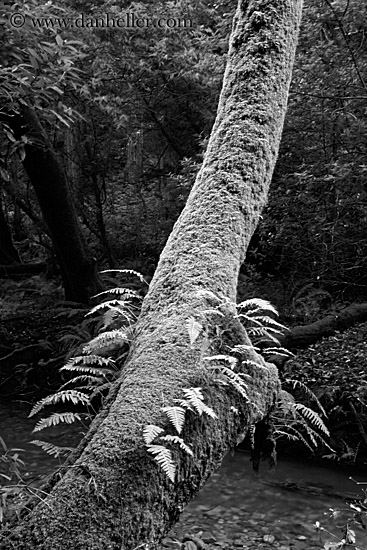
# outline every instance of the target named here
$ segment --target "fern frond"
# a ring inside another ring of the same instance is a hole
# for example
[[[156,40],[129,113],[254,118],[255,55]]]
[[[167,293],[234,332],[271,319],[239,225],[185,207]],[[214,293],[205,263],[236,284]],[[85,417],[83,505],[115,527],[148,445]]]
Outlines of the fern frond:
[[[262,330],[271,332],[275,334],[282,334],[286,328],[286,327],[267,317],[262,317],[256,318],[255,317],[250,319],[252,325],[248,327],[248,330],[253,330],[256,328],[262,329]],[[237,317],[246,317],[248,320],[248,317],[241,314]]]
[[[116,345],[120,345],[128,341],[125,331],[120,329],[110,330],[99,335],[90,341],[83,349],[83,354],[91,354],[103,348],[110,347]]]
[[[117,371],[112,369],[107,369],[95,367],[92,367],[84,365],[78,365],[76,366],[71,368],[67,368],[63,367],[59,370],[65,370],[84,373],[92,377],[95,376],[99,376],[105,378],[111,375],[114,376],[117,374]]]
[[[262,311],[268,311],[272,313],[277,316],[278,316],[278,312],[277,311],[272,305],[269,301],[262,299],[257,298],[253,298],[244,301],[238,304],[237,303],[237,308],[240,309],[252,310],[255,309]]]
[[[77,371],[80,365],[86,365],[97,364],[101,366],[110,366],[114,363],[112,359],[103,357],[99,355],[92,354],[90,355],[82,355],[71,358],[60,370],[64,370]]]
[[[126,296],[128,298],[137,298],[141,299],[141,297],[138,292],[132,289],[121,287],[116,287],[102,292],[94,296],[98,297],[103,295],[114,294],[122,296]]]
[[[202,393],[201,388],[190,388],[188,389],[184,389],[182,390],[187,400],[197,412],[200,416],[204,413],[213,418],[217,418],[217,416],[214,412],[212,408],[206,405],[203,400],[204,398]]]
[[[146,425],[143,430],[143,435],[144,441],[146,445],[150,445],[155,438],[161,433],[164,431],[161,427],[154,425]]]
[[[321,418],[317,413],[308,407],[301,403],[295,403],[295,407],[296,411],[300,413],[310,422],[326,435],[328,436],[330,435],[328,430]]]
[[[276,355],[276,356],[289,358],[290,357],[294,357],[294,354],[288,350],[284,348],[280,347],[271,347],[263,349],[261,353],[265,356],[272,356]]]
[[[326,411],[325,410],[317,397],[313,391],[309,388],[302,382],[298,380],[292,379],[287,379],[283,382],[286,383],[292,384],[294,389],[298,387],[299,388],[303,391],[305,395],[309,397],[311,400],[315,401],[323,415],[327,417]]]
[[[166,435],[160,437],[161,440],[174,443],[179,444],[180,448],[185,451],[185,452],[191,456],[193,456],[193,453],[190,447],[185,443],[183,439],[177,436],[170,435]]]
[[[54,445],[54,444],[38,440],[33,440],[29,443],[36,445],[40,447],[46,452],[50,455],[56,457],[54,458],[58,458],[59,456],[67,454],[74,450],[73,448],[69,447],[62,447]]]
[[[32,409],[29,415],[30,418],[35,415],[47,405],[53,405],[61,402],[64,403],[69,401],[76,405],[89,405],[90,401],[89,397],[84,393],[72,389],[70,390],[63,390],[51,395],[44,398],[38,402],[36,404]]]
[[[91,315],[104,309],[113,310],[115,311],[117,315],[125,317],[126,320],[131,320],[133,312],[130,301],[126,300],[126,301],[122,300],[115,299],[103,302],[97,305],[90,310],[86,315]]]
[[[70,412],[63,413],[54,413],[48,417],[40,419],[32,431],[33,433],[44,429],[53,426],[55,426],[61,423],[71,424],[77,420],[81,422],[81,418],[78,413]]]
[[[176,468],[172,458],[172,454],[170,450],[166,449],[164,446],[156,445],[148,445],[147,448],[148,452],[152,454],[155,460],[163,470],[171,481],[174,482],[175,478],[175,472]]]
[[[185,421],[185,412],[184,408],[178,406],[174,406],[172,407],[162,407],[162,411],[166,414],[169,419],[171,424],[175,427],[176,431],[180,434]]]
[[[109,270],[104,270],[100,272],[103,273],[107,273],[112,272],[126,274],[130,274],[135,276],[142,282],[148,285],[149,286],[148,282],[144,279],[143,275],[136,271],[131,269],[107,269]]]
[[[267,331],[267,330],[263,329],[255,328],[257,329],[250,328],[246,328],[247,331],[250,336],[253,335],[258,337],[257,342],[259,344],[263,342],[266,343],[270,341],[277,345],[281,345],[278,339]]]

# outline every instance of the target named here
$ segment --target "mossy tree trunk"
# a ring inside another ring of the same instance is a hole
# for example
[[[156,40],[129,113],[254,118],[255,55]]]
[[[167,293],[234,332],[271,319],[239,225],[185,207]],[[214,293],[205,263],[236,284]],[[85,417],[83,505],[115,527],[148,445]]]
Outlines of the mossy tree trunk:
[[[88,302],[90,297],[102,289],[94,259],[88,250],[76,213],[64,172],[34,109],[25,105],[21,105],[19,114],[14,114],[6,117],[6,121],[12,129],[17,140],[26,137],[25,154],[23,165],[33,187],[41,209],[43,217],[52,239],[62,276],[66,299],[79,302]]]
[[[2,548],[49,550],[130,550],[138,548],[156,549],[159,541],[178,519],[181,511],[221,462],[228,450],[242,440],[249,426],[263,418],[274,404],[279,388],[276,368],[255,357],[260,366],[249,369],[252,378],[248,385],[249,402],[245,402],[235,391],[218,385],[206,367],[205,356],[227,351],[226,345],[248,342],[246,333],[234,315],[233,307],[228,302],[223,319],[216,316],[212,320],[218,327],[208,327],[191,346],[186,324],[191,317],[200,322],[204,310],[214,306],[216,299],[203,291],[209,291],[224,299],[235,300],[238,272],[248,244],[265,201],[280,141],[301,13],[301,0],[240,0],[235,16],[226,71],[216,119],[204,161],[186,206],[175,226],[163,252],[142,309],[129,357],[118,382],[112,390],[107,404],[92,426],[60,478],[49,483],[51,494],[30,511],[4,542]],[[216,419],[189,414],[181,437],[193,448],[194,457],[174,451],[177,468],[174,484],[170,481],[147,452],[143,442],[142,428],[149,424],[168,427],[160,407],[175,404],[175,400],[183,397],[182,388],[202,387],[206,402],[218,414]],[[231,405],[237,408],[237,415],[232,412]]]

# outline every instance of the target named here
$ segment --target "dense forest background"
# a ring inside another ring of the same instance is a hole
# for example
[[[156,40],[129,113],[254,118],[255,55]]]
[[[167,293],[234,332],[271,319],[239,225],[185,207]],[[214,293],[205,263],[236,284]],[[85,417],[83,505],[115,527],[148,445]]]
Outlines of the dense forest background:
[[[37,118],[64,173],[83,239],[98,268],[131,267],[151,277],[167,238],[185,202],[201,162],[215,114],[226,58],[227,44],[235,4],[231,2],[188,2],[118,4],[68,1],[61,6],[32,1],[24,5],[26,17],[76,18],[81,9],[90,20],[126,10],[147,17],[161,16],[176,22],[171,27],[133,30],[106,28],[50,28],[43,24],[33,26],[29,19],[23,27],[1,26],[1,170],[0,263],[3,276],[18,272],[21,263],[54,277],[60,270],[59,245],[53,244],[53,224],[58,222],[49,198],[39,199],[35,177],[26,165],[27,153],[32,164],[32,136],[15,130],[10,118],[27,104]],[[365,116],[367,51],[366,44],[365,7],[361,1],[307,1],[305,5],[302,28],[282,144],[268,204],[248,250],[238,286],[241,297],[257,294],[270,299],[290,320],[308,322],[339,301],[366,299],[366,130]],[[4,14],[8,17],[18,9],[7,1]],[[45,224],[45,213],[49,208],[51,216]]]

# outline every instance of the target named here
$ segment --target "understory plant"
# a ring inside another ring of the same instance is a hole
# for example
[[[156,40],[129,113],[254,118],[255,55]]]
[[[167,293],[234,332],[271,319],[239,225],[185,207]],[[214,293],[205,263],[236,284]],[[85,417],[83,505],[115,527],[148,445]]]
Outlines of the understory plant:
[[[63,410],[68,405],[73,405],[77,410],[64,410],[58,411],[38,420],[33,432],[38,432],[61,423],[71,424],[77,421],[88,424],[95,415],[102,404],[113,382],[119,375],[121,366],[127,355],[135,324],[140,308],[142,298],[138,290],[127,284],[104,291],[94,297],[102,300],[87,313],[86,317],[97,317],[99,324],[98,333],[86,343],[80,345],[80,335],[74,340],[78,347],[68,351],[70,358],[60,370],[63,373],[73,376],[63,384],[58,391],[42,399],[35,404],[28,416],[33,417],[47,406],[61,406]],[[39,446],[49,454],[57,457],[70,452],[70,447],[61,447],[45,441],[33,440],[32,443]],[[112,272],[126,276],[134,276],[143,284],[148,284],[140,273],[133,270],[122,269],[120,270],[107,270],[102,273],[108,273]],[[71,336],[67,335],[67,345],[70,341]]]

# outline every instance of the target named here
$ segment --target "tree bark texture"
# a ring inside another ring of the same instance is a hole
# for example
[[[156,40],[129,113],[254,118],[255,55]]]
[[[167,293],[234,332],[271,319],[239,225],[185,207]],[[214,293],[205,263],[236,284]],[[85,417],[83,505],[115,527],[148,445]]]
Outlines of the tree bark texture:
[[[178,519],[181,511],[219,465],[228,450],[242,440],[249,426],[264,418],[274,404],[280,386],[276,368],[253,355],[259,366],[249,367],[248,402],[234,390],[220,386],[206,367],[206,355],[228,352],[228,346],[249,342],[245,330],[234,316],[237,278],[251,236],[265,201],[279,146],[301,14],[301,0],[240,0],[235,16],[227,65],[216,119],[204,161],[185,208],[175,226],[163,252],[143,305],[128,359],[106,405],[59,477],[50,481],[51,494],[29,512],[3,543],[1,548],[23,550],[111,550],[156,549],[161,539]],[[174,484],[169,480],[147,452],[143,442],[142,431],[145,425],[154,424],[171,430],[160,407],[170,406],[183,397],[182,388],[201,387],[207,404],[219,415],[216,419],[189,413],[181,436],[192,446],[194,457],[174,451],[177,468]],[[213,307],[217,301],[213,294],[228,302],[224,309],[224,317],[215,316],[192,345],[186,327],[189,318],[203,322],[204,311]],[[230,407],[237,407],[237,415]]]
[[[23,163],[25,169],[35,191],[42,213],[45,222],[49,230],[61,270],[66,300],[88,303],[90,297],[101,290],[101,285],[94,260],[89,252],[81,230],[66,178],[60,163],[57,158],[34,110],[24,104],[20,108],[20,113],[7,116],[7,122],[12,129],[17,139],[25,135],[28,141],[24,148],[26,153]]]

